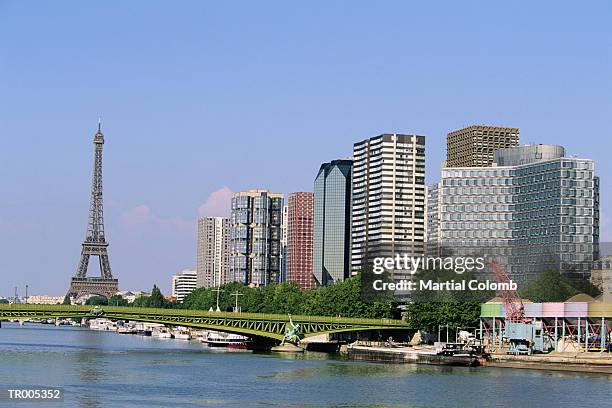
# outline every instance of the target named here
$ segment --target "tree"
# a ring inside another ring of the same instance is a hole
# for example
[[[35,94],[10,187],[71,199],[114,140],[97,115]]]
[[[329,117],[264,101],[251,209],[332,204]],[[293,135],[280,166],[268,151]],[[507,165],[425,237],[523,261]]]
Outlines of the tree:
[[[128,306],[128,302],[126,298],[125,300],[121,295],[112,295],[108,300],[108,305],[115,306]]]
[[[140,296],[135,299],[134,302],[132,302],[131,306],[136,307],[150,307],[150,297],[148,296]]]
[[[159,288],[155,285],[154,285],[151,293],[149,307],[158,308],[163,308],[165,305],[166,301],[164,297]]]
[[[65,296],[62,304],[65,305],[69,305],[71,304],[71,300],[69,295],[68,294],[66,295]]]
[[[448,326],[452,328],[462,327],[465,328],[477,326],[480,314],[480,302],[469,301],[461,302],[431,302],[417,301],[406,305],[405,313],[407,321],[412,328],[433,332],[437,331],[439,326]]]
[[[460,328],[477,327],[480,315],[480,305],[496,295],[494,291],[446,290],[418,290],[412,292],[410,301],[405,307],[405,317],[410,326],[416,329],[432,332],[437,331],[439,326],[448,326],[452,328]],[[453,281],[457,283],[464,281],[466,285],[470,280],[477,280],[477,275],[469,271],[458,276],[453,270],[428,270],[419,272],[415,275],[419,280],[440,283]]]
[[[267,313],[292,314],[299,314],[303,312],[303,308],[304,294],[296,284],[290,283],[283,284],[275,284],[266,286],[262,288],[263,294],[263,304],[264,306],[262,312]]]
[[[220,286],[219,307],[221,311],[232,311],[235,304],[235,298],[231,295],[237,291],[242,294],[239,299],[239,305],[242,311],[248,313],[272,313],[297,315],[301,314],[330,316],[355,317],[386,318],[399,317],[394,299],[381,297],[376,301],[366,301],[363,297],[361,276],[354,277],[327,287],[301,291],[298,285],[290,283],[274,284],[255,288],[249,287],[237,282],[228,283]],[[215,288],[198,288],[189,294],[184,300],[182,304],[165,303],[165,307],[182,307],[187,309],[210,310],[216,310],[217,293]],[[135,302],[134,306],[154,306],[145,299]]]
[[[184,307],[188,309],[204,310],[208,310],[212,307],[215,308],[214,304],[216,300],[216,294],[207,288],[198,288],[189,294],[184,298],[183,303]]]
[[[9,302],[7,299],[3,298],[1,299],[0,300],[0,304],[8,304]]]
[[[519,289],[519,293],[522,298],[530,300],[534,302],[562,302],[579,293],[585,293],[594,296],[599,296],[599,290],[589,282],[585,280],[571,280],[567,277],[554,270],[548,270],[540,274],[537,279],[523,283]]]
[[[102,296],[95,296],[88,298],[85,304],[88,305],[108,305],[108,300],[106,297]]]
[[[309,291],[306,294],[306,298],[303,304],[303,312],[308,315],[336,316],[347,317],[378,318],[390,318],[397,317],[396,310],[396,306],[391,298],[386,299],[381,298],[377,301],[366,302],[363,298],[362,287],[362,276],[359,274],[353,277],[329,286]]]
[[[171,309],[183,309],[185,308],[183,304],[177,301],[166,301],[165,305],[164,303],[164,308]]]

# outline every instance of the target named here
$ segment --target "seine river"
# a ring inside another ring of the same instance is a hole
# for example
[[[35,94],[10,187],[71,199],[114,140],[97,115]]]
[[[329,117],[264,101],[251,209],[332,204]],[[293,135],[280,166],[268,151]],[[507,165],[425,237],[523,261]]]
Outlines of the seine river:
[[[528,370],[481,368],[455,368],[419,365],[393,365],[349,361],[345,359],[318,353],[307,353],[303,355],[259,354],[211,350],[200,343],[93,331],[83,328],[62,327],[28,324],[24,327],[3,322],[0,332],[0,388],[31,386],[57,386],[65,388],[64,404],[42,403],[19,403],[14,406],[125,407],[446,407],[517,407],[554,406],[558,407],[611,406],[612,392],[612,377],[606,375],[558,373]],[[0,406],[10,406],[5,402],[0,401]]]

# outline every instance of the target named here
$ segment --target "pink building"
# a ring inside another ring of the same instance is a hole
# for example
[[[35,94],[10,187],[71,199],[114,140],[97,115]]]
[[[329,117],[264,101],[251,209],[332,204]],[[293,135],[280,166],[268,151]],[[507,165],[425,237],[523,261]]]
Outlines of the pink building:
[[[297,192],[289,195],[288,199],[287,242],[287,258],[286,265],[287,271],[286,278],[287,282],[298,284],[303,289],[315,288],[315,280],[313,276],[313,218],[314,194],[309,192]]]

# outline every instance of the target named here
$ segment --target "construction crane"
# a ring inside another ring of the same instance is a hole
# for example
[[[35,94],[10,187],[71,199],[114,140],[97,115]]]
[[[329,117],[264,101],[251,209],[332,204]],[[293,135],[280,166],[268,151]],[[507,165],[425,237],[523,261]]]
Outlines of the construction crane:
[[[524,305],[516,290],[502,289],[499,292],[504,301],[506,318],[506,322],[519,323],[526,323],[531,321],[525,317],[524,309]],[[492,260],[491,266],[496,276],[497,281],[500,283],[510,283],[510,280],[506,271],[498,262]],[[510,285],[500,285],[503,287],[510,287]]]
[[[542,352],[546,347],[542,329],[541,322],[532,322],[532,320],[525,317],[524,305],[516,290],[511,290],[510,280],[506,271],[498,262],[492,261],[490,264],[496,276],[498,282],[503,284],[498,291],[504,300],[505,312],[506,317],[505,321],[503,338],[508,342],[507,354],[524,355],[532,354],[534,352]]]

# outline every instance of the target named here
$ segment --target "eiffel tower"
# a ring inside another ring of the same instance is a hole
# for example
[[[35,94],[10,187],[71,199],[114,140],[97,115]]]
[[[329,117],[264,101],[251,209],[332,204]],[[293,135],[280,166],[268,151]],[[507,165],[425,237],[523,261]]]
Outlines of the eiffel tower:
[[[100,120],[93,142],[95,149],[94,166],[87,232],[85,240],[82,245],[81,257],[77,268],[76,275],[71,279],[70,288],[68,294],[72,299],[77,299],[87,295],[98,295],[109,297],[118,292],[118,279],[114,278],[111,271],[107,249],[108,245],[105,238],[103,215],[102,163],[102,157],[104,140]],[[101,277],[87,277],[87,272],[90,256],[98,256]]]

